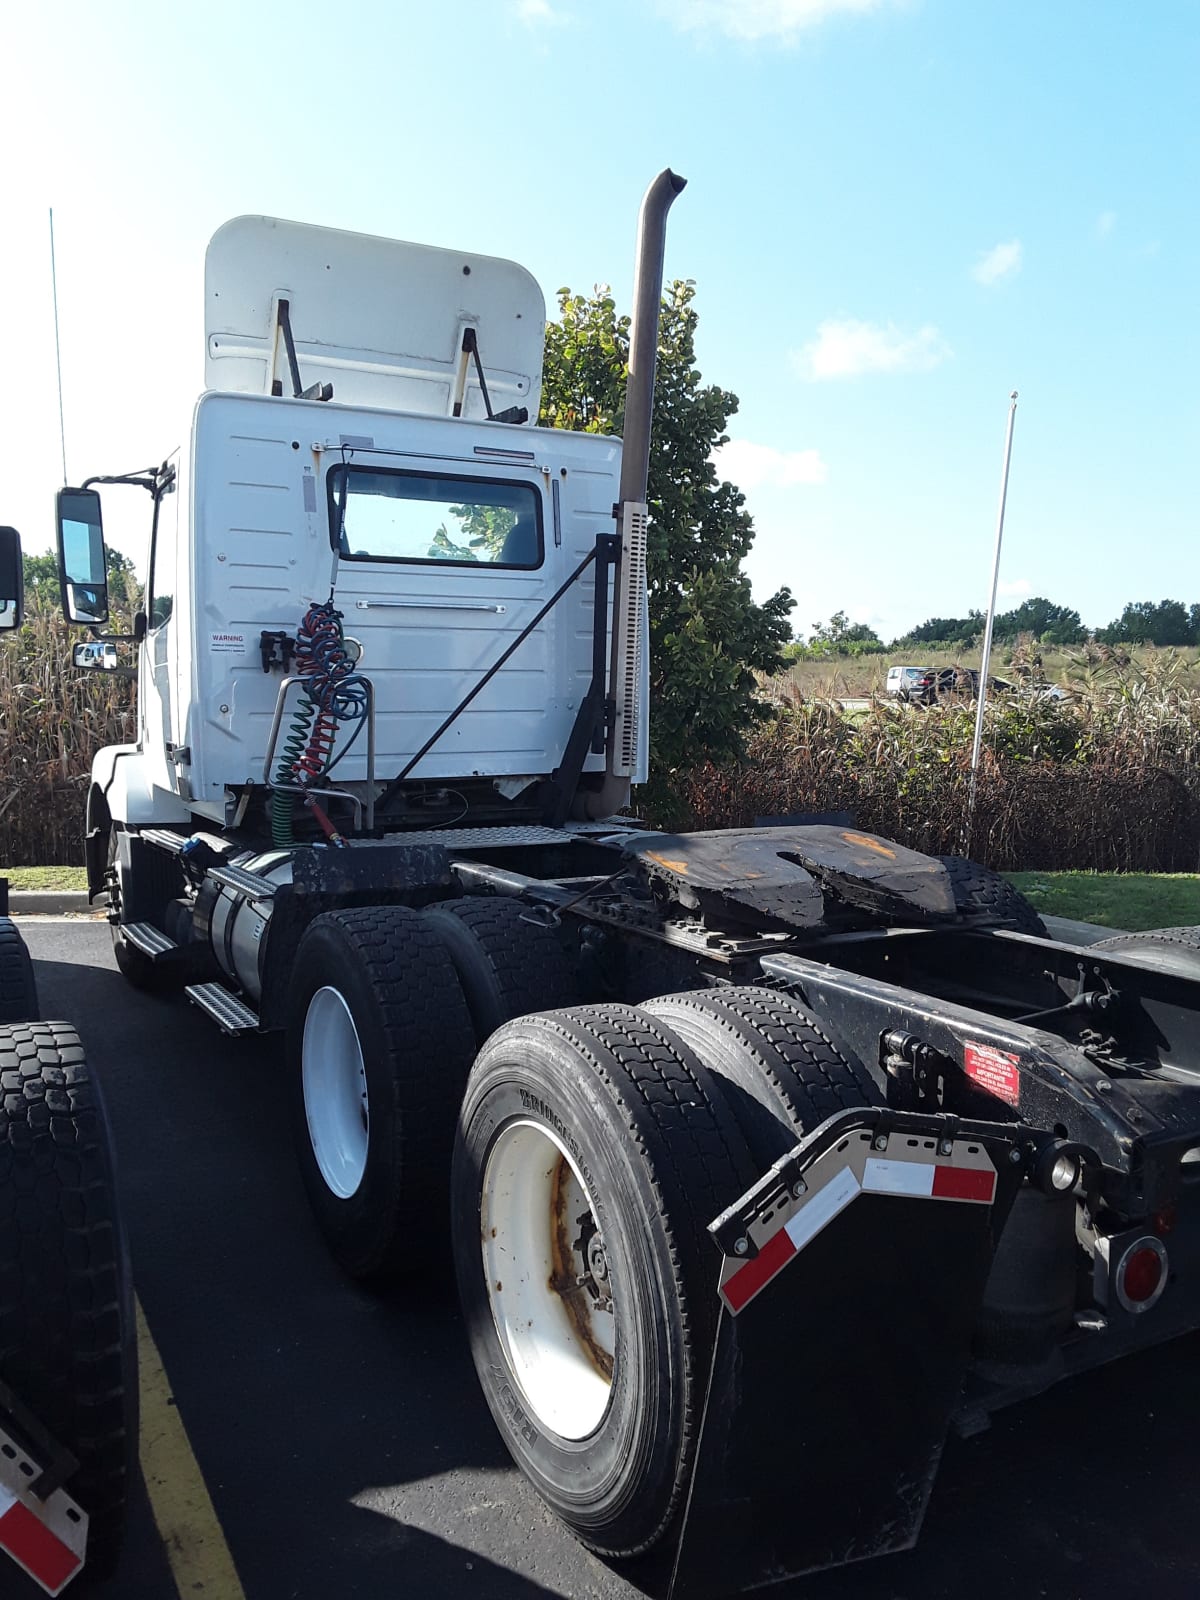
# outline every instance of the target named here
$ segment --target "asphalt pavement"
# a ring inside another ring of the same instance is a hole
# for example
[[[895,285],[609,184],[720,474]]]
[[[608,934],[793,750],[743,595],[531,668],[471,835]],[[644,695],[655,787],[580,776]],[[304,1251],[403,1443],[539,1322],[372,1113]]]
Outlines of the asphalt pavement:
[[[310,1220],[293,1160],[281,1054],[271,1041],[228,1040],[185,1002],[135,994],[115,972],[104,922],[23,920],[46,1016],[73,1021],[107,1090],[139,1299],[240,1580],[241,1591],[181,1595],[144,1491],[139,1487],[120,1576],[88,1591],[98,1600],[464,1600],[629,1600],[646,1591],[591,1556],[544,1511],[506,1456],[479,1393],[449,1281],[369,1294],[343,1278],[328,1258]],[[1200,1411],[1200,1338],[1192,1337],[1110,1366],[999,1415],[984,1435],[949,1442],[917,1551],[774,1588],[782,1600],[976,1600],[1193,1597],[1200,1592],[1200,1528],[1196,1516],[1196,1419]]]

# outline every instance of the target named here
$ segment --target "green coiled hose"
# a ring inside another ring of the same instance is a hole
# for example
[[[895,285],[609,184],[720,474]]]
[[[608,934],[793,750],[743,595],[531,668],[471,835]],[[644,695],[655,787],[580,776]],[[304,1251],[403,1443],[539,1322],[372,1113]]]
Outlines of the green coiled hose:
[[[296,784],[295,766],[304,754],[308,743],[308,737],[318,708],[305,692],[298,700],[274,777],[274,783],[278,786],[273,789],[271,800],[271,828],[272,842],[276,848],[292,848],[295,843],[293,824]]]

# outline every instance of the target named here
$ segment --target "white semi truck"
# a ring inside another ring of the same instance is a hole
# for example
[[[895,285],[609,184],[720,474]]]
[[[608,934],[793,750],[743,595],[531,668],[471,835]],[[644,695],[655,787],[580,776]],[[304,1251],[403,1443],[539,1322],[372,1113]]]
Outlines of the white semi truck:
[[[657,1558],[676,1594],[715,1595],[908,1545],[916,1537],[947,1429],[1112,1356],[1200,1324],[1200,1004],[1195,929],[1085,951],[1051,942],[1033,910],[992,872],[834,825],[658,835],[625,814],[647,762],[646,489],[665,216],[683,181],[662,172],[643,204],[623,440],[537,427],[544,309],[536,284],[514,264],[255,217],[230,222],[212,239],[206,268],[206,382],[185,445],[149,472],[91,479],[58,495],[65,614],[108,643],[100,483],[140,483],[153,505],[147,604],[137,623],[139,739],[96,756],[85,823],[89,888],[107,901],[118,965],[135,986],[179,989],[229,1034],[284,1030],[297,1152],[316,1220],[345,1270],[366,1279],[453,1255],[480,1385],[510,1452],[550,1506],[594,1549],[614,1559]]]

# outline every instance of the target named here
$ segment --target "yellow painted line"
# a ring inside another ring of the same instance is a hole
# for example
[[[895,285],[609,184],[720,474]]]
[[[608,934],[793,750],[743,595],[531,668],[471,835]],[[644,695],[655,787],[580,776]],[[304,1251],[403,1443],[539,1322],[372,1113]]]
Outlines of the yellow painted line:
[[[245,1600],[244,1592],[172,1392],[170,1384],[139,1300],[136,1304],[141,1418],[139,1444],[141,1464],[151,1506],[180,1596],[201,1597],[205,1600]]]

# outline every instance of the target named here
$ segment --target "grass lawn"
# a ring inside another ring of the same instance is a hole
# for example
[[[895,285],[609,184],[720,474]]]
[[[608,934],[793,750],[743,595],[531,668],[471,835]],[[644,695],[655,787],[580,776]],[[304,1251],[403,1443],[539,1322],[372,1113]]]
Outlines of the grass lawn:
[[[14,891],[41,890],[85,890],[87,886],[86,871],[83,867],[63,866],[33,867],[10,867],[0,864],[0,876],[8,879],[10,889]]]
[[[1041,913],[1133,931],[1151,928],[1200,925],[1200,874],[1108,874],[1078,871],[1010,873],[1006,875]]]

